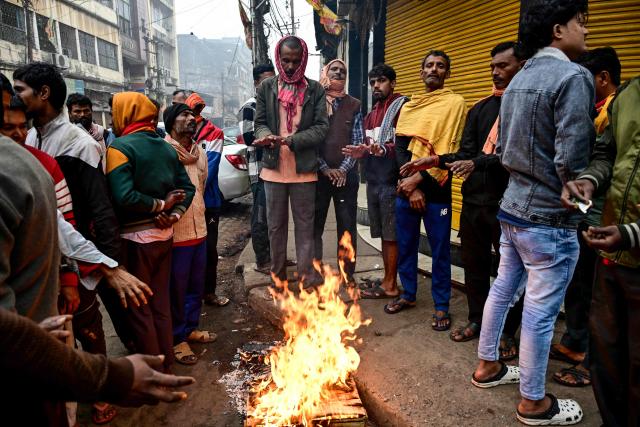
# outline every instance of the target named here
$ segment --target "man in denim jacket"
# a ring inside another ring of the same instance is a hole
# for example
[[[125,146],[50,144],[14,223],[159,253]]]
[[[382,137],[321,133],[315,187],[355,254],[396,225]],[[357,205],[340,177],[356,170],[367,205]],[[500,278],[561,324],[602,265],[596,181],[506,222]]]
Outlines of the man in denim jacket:
[[[585,52],[587,0],[543,0],[523,12],[519,33],[522,47],[531,57],[511,82],[503,96],[500,112],[500,134],[496,151],[503,165],[510,173],[510,180],[501,202],[498,217],[501,223],[501,257],[498,275],[485,305],[478,354],[480,362],[473,376],[472,383],[481,388],[520,382],[521,400],[517,408],[517,418],[525,424],[535,425],[577,424],[582,418],[582,411],[576,401],[556,399],[553,395],[545,395],[545,377],[554,324],[578,258],[579,249],[576,228],[581,216],[580,211],[566,211],[560,201],[563,184],[574,179],[588,164],[590,151],[595,135],[591,114],[595,97],[592,76],[587,70],[570,61]],[[509,309],[520,297],[526,288],[520,348],[520,368],[505,365],[498,360],[500,335]]]

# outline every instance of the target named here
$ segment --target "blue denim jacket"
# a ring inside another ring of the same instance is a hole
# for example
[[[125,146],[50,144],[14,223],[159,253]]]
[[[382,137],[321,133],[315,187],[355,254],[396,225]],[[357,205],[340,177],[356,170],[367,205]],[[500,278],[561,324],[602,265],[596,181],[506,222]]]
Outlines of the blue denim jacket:
[[[591,115],[595,98],[593,77],[586,69],[572,62],[559,49],[547,47],[526,62],[522,70],[513,78],[502,98],[499,135],[496,151],[503,165],[510,173],[509,183],[500,204],[502,210],[515,217],[532,223],[563,228],[575,228],[583,215],[564,209],[559,201],[563,184],[575,178],[588,165],[591,148],[595,139],[595,131]]]

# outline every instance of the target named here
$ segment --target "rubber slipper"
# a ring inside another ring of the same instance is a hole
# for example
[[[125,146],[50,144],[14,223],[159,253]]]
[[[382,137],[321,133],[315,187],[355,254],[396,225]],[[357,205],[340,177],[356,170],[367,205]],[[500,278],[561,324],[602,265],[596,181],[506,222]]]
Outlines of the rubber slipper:
[[[499,360],[504,362],[513,360],[519,356],[519,348],[518,343],[514,337],[503,333],[500,340],[505,342],[505,347],[501,346],[499,347],[499,351],[500,355]],[[508,356],[502,356],[502,353],[510,351],[514,346],[516,350],[514,355]]]
[[[520,372],[519,367],[507,365],[502,362],[502,368],[497,374],[490,378],[485,380],[477,380],[473,374],[471,381],[474,386],[485,389],[495,387],[501,385],[514,384],[519,383],[520,379]]]
[[[385,305],[383,310],[388,314],[395,314],[406,309],[413,308],[416,306],[416,303],[403,299],[405,298],[398,297],[391,302]]]
[[[198,359],[191,349],[187,342],[182,342],[174,347],[174,355],[176,362],[186,365],[193,365],[197,363]]]
[[[92,413],[91,417],[94,424],[99,425],[103,425],[108,423],[112,421],[117,415],[117,411],[115,407],[107,403],[106,403],[100,405],[95,403],[92,408]]]
[[[591,385],[591,377],[589,371],[585,372],[577,369],[578,365],[571,367],[562,369],[554,374],[552,378],[556,382],[562,385],[569,387],[573,387],[577,388]],[[575,382],[571,382],[564,379],[566,375],[571,375],[575,380]]]
[[[553,394],[547,394],[552,402],[550,408],[542,414],[529,415],[523,414],[516,410],[517,419],[524,424],[536,426],[547,425],[571,425],[579,423],[583,417],[583,412],[579,404],[575,401],[571,399],[557,399]]]
[[[187,339],[188,342],[197,343],[209,343],[213,342],[217,339],[217,335],[213,332],[207,331],[195,330],[190,333]]]
[[[473,322],[469,322],[466,326],[457,328],[450,333],[450,339],[455,342],[466,342],[478,338],[480,333],[480,324]],[[472,332],[471,336],[466,335],[465,332],[469,328]],[[456,339],[457,336],[461,336],[461,339]]]
[[[397,298],[399,295],[388,295],[382,287],[378,285],[372,288],[366,289],[360,289],[360,299],[382,299]]]
[[[450,329],[451,325],[451,318],[449,313],[447,312],[442,316],[438,316],[434,313],[432,316],[433,321],[431,325],[432,329],[436,331],[445,331]],[[439,322],[443,320],[448,320],[448,323],[444,326],[439,326],[438,323]]]

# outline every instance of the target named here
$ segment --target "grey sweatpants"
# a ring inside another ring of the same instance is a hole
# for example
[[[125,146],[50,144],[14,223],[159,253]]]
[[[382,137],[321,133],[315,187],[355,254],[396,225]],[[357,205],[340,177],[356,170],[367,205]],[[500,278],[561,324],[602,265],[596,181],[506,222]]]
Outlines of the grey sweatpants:
[[[293,217],[298,277],[313,277],[313,268],[312,263],[314,243],[314,219],[316,182],[300,183],[280,183],[264,181],[266,199],[268,231],[269,235],[272,273],[282,280],[286,280],[286,267],[288,232],[289,210],[289,200]]]

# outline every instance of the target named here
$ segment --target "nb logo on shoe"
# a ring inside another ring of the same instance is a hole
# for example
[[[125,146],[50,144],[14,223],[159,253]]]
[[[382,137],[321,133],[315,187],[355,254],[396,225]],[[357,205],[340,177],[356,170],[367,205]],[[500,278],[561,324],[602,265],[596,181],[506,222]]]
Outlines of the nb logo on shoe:
[[[440,214],[440,216],[446,216],[448,213],[448,208],[443,208],[445,209],[441,209]]]

